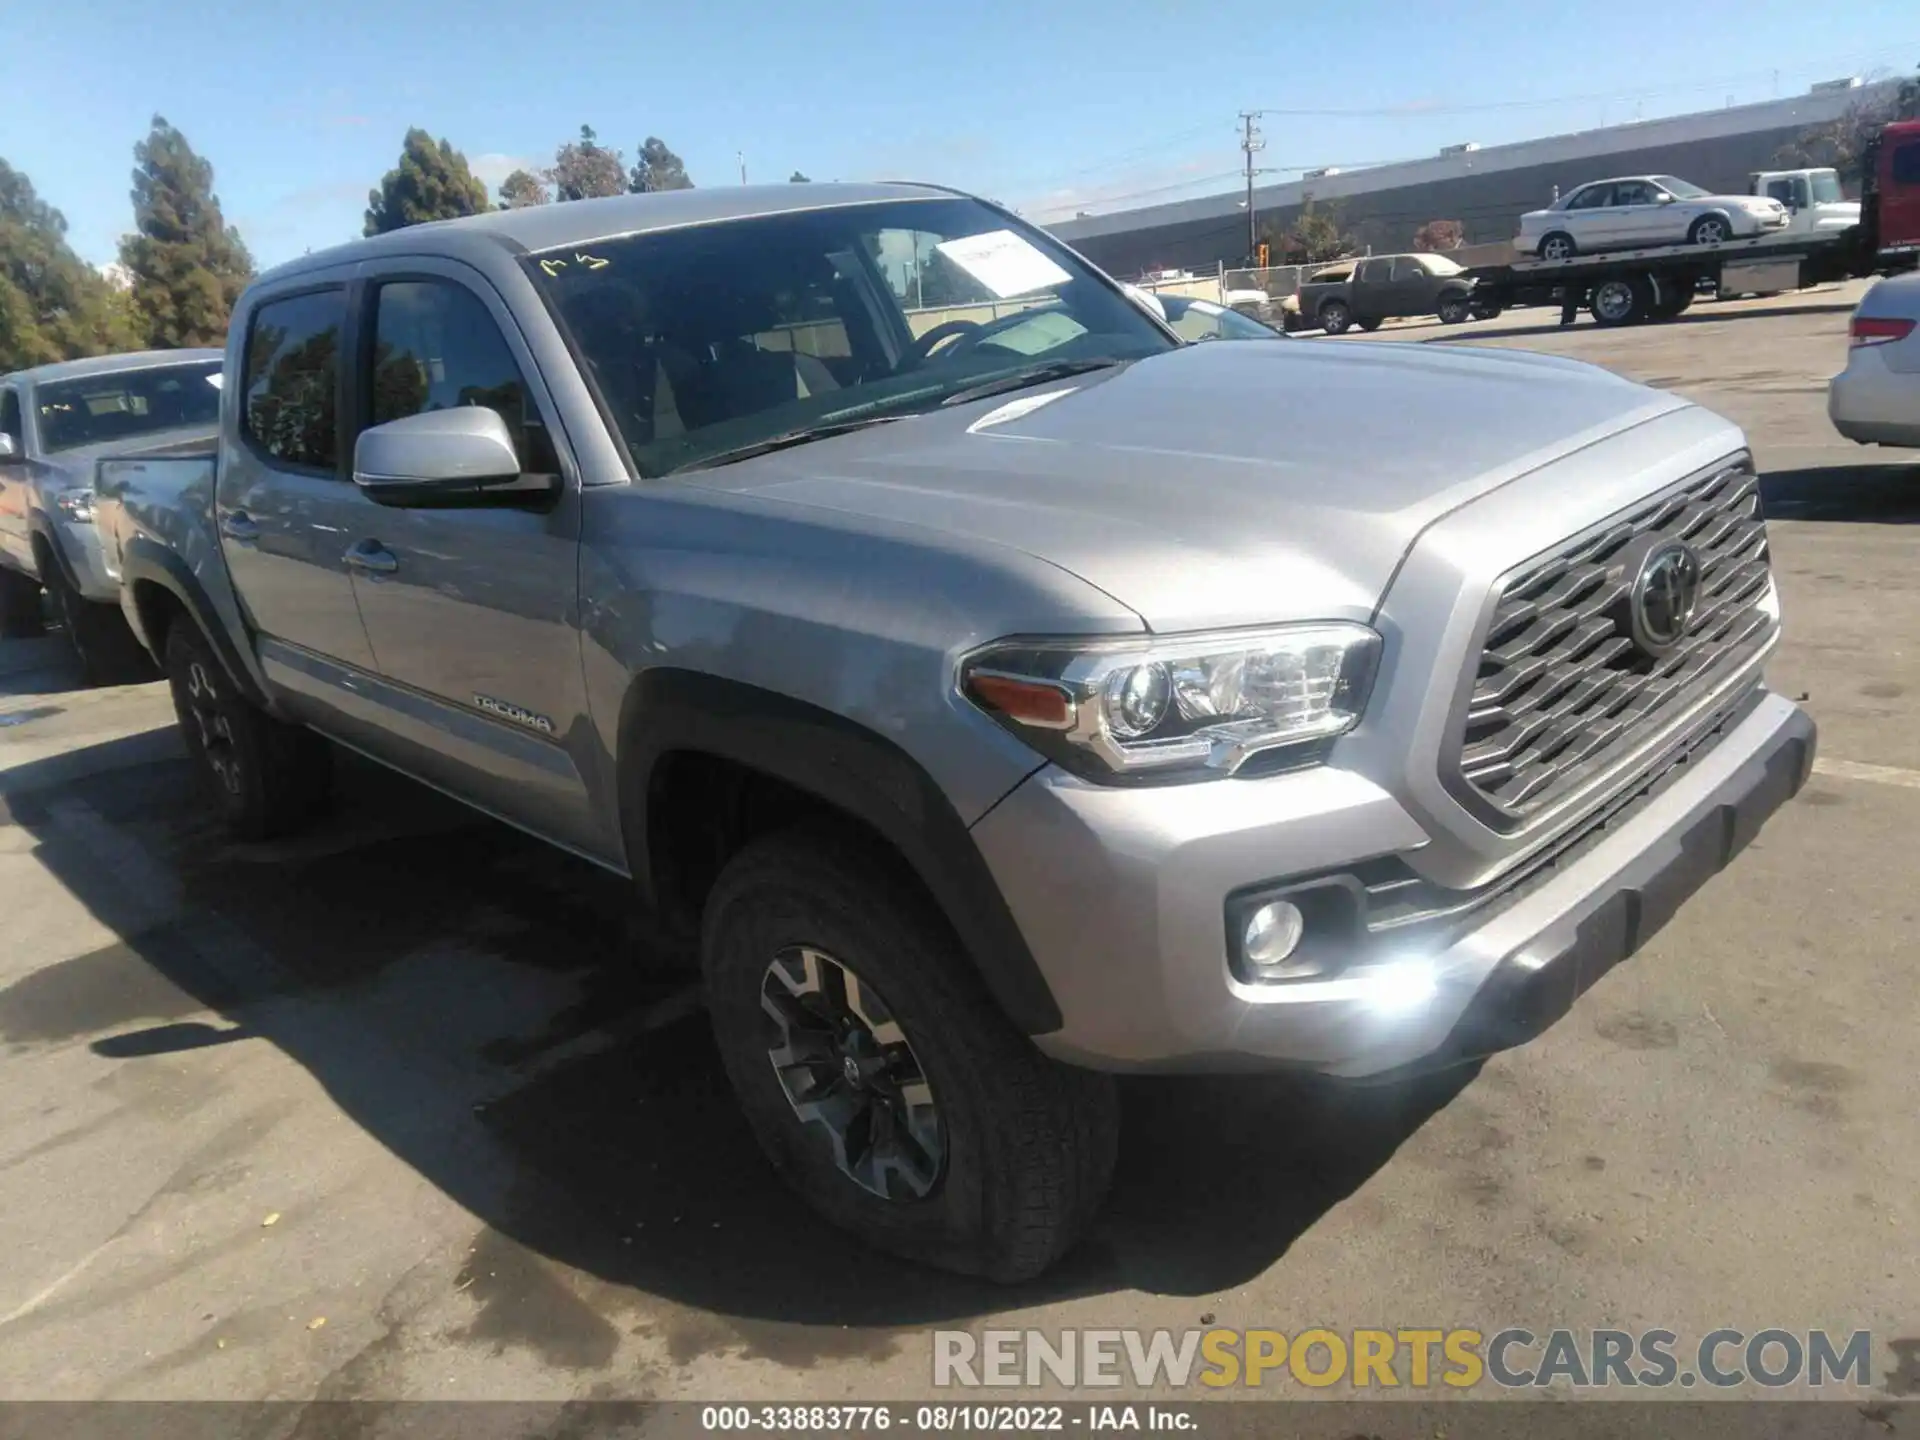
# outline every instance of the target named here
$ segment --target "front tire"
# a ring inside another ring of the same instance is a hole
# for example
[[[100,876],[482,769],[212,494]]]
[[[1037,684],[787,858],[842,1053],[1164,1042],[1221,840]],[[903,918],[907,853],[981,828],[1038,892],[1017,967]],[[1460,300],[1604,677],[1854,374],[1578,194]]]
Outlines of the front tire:
[[[1346,302],[1338,300],[1329,300],[1319,308],[1318,317],[1322,330],[1329,335],[1339,335],[1345,333],[1352,325],[1352,313]]]
[[[105,686],[141,683],[157,678],[158,670],[133,633],[118,606],[88,600],[74,588],[56,562],[48,561],[45,586],[59,622],[89,684]]]
[[[180,729],[192,764],[230,836],[243,841],[264,840],[296,829],[323,807],[330,791],[331,749],[320,736],[272,717],[242,695],[191,620],[179,615],[169,627],[165,647],[167,676]]]
[[[1041,1055],[995,1005],[948,929],[883,853],[835,830],[800,829],[756,840],[727,863],[705,906],[701,949],[710,1016],[721,1056],[750,1126],[775,1170],[820,1216],[883,1250],[944,1269],[1010,1283],[1040,1274],[1072,1247],[1104,1198],[1118,1141],[1117,1099],[1111,1077],[1060,1065]]]
[[[1725,216],[1714,214],[1700,217],[1693,222],[1687,234],[1687,244],[1692,245],[1722,245],[1732,238],[1732,224]]]
[[[1436,314],[1441,323],[1449,325],[1457,325],[1465,322],[1470,318],[1471,312],[1468,300],[1463,297],[1446,297],[1438,303]]]
[[[1372,317],[1357,321],[1358,328],[1367,333],[1372,333],[1378,331],[1384,322],[1384,317]]]
[[[45,633],[45,621],[41,598],[41,586],[35,578],[11,569],[0,568],[0,638],[9,639],[37,638]]]

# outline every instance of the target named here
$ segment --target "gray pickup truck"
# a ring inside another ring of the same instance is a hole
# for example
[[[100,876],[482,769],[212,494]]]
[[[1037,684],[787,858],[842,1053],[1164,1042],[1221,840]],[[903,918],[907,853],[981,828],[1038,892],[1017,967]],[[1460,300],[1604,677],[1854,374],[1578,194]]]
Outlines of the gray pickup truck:
[[[89,680],[100,684],[151,678],[151,665],[121,617],[118,578],[105,568],[92,512],[95,461],[127,450],[202,443],[217,422],[222,356],[218,350],[198,349],[111,355],[43,366],[0,376],[0,634],[15,637],[38,635],[43,627],[42,587]]]
[[[895,1253],[1004,1280],[1036,1274],[1065,1251],[1099,1207],[1117,1145],[1114,1073],[1295,1069],[1376,1079],[1492,1053],[1546,1027],[1736,853],[1808,775],[1815,727],[1761,678],[1780,620],[1752,464],[1736,427],[1681,399],[1554,357],[1416,346],[1185,345],[1070,250],[996,206],[935,187],[895,184],[706,189],[529,208],[403,230],[304,258],[258,279],[235,311],[217,454],[104,463],[97,482],[129,620],[167,669],[187,745],[228,823],[253,836],[293,826],[323,801],[333,740],[631,879],[643,902],[698,943],[713,1032],[746,1115],[776,1169],[822,1214]]]

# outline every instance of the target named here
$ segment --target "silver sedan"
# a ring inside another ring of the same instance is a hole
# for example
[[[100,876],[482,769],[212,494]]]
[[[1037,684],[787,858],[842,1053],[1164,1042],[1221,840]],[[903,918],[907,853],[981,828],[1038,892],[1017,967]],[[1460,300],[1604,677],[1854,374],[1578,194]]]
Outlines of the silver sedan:
[[[1674,176],[1617,177],[1588,183],[1561,197],[1549,208],[1522,215],[1515,248],[1548,260],[1568,259],[1576,254],[1655,245],[1712,244],[1784,230],[1790,221],[1789,211],[1776,199],[1746,195],[1716,195]]]
[[[1862,299],[1852,319],[1847,367],[1830,381],[1829,415],[1838,432],[1861,444],[1920,447],[1920,271],[1878,281]]]

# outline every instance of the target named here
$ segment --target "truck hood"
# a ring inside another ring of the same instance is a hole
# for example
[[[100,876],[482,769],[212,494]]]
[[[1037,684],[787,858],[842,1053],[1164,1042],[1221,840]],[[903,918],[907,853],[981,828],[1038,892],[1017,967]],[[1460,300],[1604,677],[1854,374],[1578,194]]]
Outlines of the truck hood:
[[[1577,362],[1505,350],[1408,344],[1209,344],[1184,348],[1125,367],[809,444],[701,474],[698,481],[777,502],[877,517],[1017,549],[1062,567],[1135,611],[1153,630],[1168,631],[1313,618],[1368,618],[1416,534],[1440,516],[1567,453],[1688,403]]]

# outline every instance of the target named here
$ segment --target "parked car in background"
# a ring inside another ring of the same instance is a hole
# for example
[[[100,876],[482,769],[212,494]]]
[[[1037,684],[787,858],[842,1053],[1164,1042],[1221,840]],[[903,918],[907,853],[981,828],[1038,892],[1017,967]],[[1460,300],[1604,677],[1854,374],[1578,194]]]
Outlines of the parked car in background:
[[[1804,169],[1754,172],[1750,179],[1750,194],[1775,199],[1789,212],[1788,234],[1817,233],[1844,231],[1860,223],[1862,204],[1845,196],[1837,171],[1830,166]]]
[[[1192,342],[1222,339],[1237,340],[1268,340],[1284,338],[1281,332],[1242,311],[1202,299],[1169,295],[1156,297],[1169,325],[1182,339]]]
[[[1781,202],[1767,196],[1716,195],[1676,177],[1659,175],[1602,179],[1576,188],[1545,209],[1522,215],[1515,248],[1547,260],[1566,259],[1576,254],[1666,244],[1713,244],[1785,230],[1791,217]]]
[[[1851,320],[1847,366],[1829,382],[1829,415],[1838,433],[1863,444],[1920,448],[1920,271],[1880,280],[1863,296]]]
[[[253,837],[298,826],[325,795],[330,736],[617,873],[700,953],[716,1050],[770,1166],[828,1220],[896,1254],[1005,1281],[1030,1278],[1063,1254],[1096,1216],[1120,1140],[1114,1072],[1306,1071],[1355,1078],[1461,1063],[1535,1035],[1656,930],[1802,786],[1814,757],[1814,722],[1762,679],[1780,621],[1751,456],[1738,428],[1683,399],[1565,359],[1493,349],[1183,343],[1071,250],[998,206],[930,186],[798,184],[675,191],[516,209],[406,229],[307,256],[257,279],[235,307],[218,444],[199,456],[101,461],[96,483],[129,617],[166,671],[210,817]],[[892,254],[932,250],[959,315],[916,335]],[[1286,1125],[1286,1112],[1249,1095],[1249,1124]]]
[[[1475,280],[1457,263],[1439,254],[1415,253],[1342,261],[1316,272],[1303,283],[1298,294],[1300,312],[1305,322],[1336,336],[1354,326],[1373,332],[1388,318],[1434,315],[1449,324],[1497,313],[1474,303]]]
[[[42,587],[91,681],[110,684],[151,674],[145,655],[129,631],[120,611],[118,578],[105,568],[93,515],[94,464],[102,457],[135,448],[160,447],[211,434],[218,418],[222,354],[216,349],[120,354],[50,365],[0,376],[0,633],[16,636],[40,633]]]

